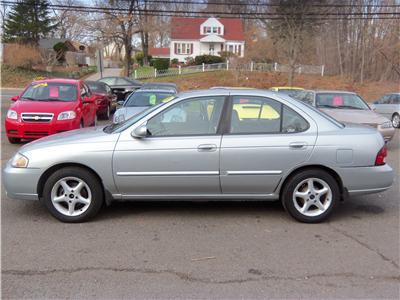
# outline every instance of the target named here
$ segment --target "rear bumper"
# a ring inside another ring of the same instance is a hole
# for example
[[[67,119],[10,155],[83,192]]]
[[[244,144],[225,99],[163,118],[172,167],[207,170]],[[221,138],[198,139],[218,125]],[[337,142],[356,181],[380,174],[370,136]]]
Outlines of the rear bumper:
[[[37,192],[37,188],[40,177],[42,173],[42,169],[26,168],[15,168],[10,165],[10,162],[8,162],[2,174],[4,187],[6,191],[6,195],[12,199],[27,200],[39,200]]]
[[[341,168],[337,170],[342,180],[344,186],[348,191],[348,195],[358,195],[374,193],[378,193],[384,191],[388,189],[392,186],[394,178],[394,173],[392,169],[389,165],[386,164],[382,166],[364,167],[357,167]]]
[[[80,120],[77,118],[73,120],[69,120],[61,121],[53,120],[49,122],[24,122],[19,119],[17,120],[13,120],[5,119],[6,136],[10,137],[26,139],[35,139],[62,132],[77,129],[80,127]]]

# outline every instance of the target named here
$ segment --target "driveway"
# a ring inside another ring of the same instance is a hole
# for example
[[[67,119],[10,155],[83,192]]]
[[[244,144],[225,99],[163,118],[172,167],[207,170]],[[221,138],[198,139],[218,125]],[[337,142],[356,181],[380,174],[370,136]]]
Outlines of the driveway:
[[[122,69],[120,68],[105,68],[103,72],[103,77],[117,76],[121,76]],[[101,76],[100,72],[98,73],[93,74],[89,76],[84,80],[95,81],[101,78]]]

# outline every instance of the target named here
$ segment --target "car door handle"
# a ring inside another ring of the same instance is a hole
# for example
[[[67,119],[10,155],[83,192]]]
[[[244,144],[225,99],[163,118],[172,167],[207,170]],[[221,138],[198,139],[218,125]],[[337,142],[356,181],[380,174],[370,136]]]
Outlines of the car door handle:
[[[213,144],[202,144],[198,146],[198,151],[216,151],[217,147],[217,145]]]
[[[293,142],[289,144],[289,147],[293,149],[303,149],[307,147],[307,143],[305,142]]]

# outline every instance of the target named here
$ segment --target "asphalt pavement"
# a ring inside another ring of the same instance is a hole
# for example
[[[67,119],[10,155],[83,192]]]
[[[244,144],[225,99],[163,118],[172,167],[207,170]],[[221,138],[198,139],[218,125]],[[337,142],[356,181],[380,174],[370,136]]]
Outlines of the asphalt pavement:
[[[388,191],[378,194],[352,198],[340,205],[327,223],[309,225],[296,222],[285,213],[280,203],[248,202],[140,202],[115,204],[105,209],[92,222],[81,224],[63,224],[53,218],[38,202],[7,199],[3,187],[1,197],[1,222],[2,298],[92,298],[96,299],[125,298],[349,298],[389,298],[396,299],[400,298],[399,245],[399,161],[400,151],[398,130],[395,138],[389,145],[388,163],[397,171],[394,186]],[[9,144],[4,134],[4,124],[1,125],[2,166],[21,146]],[[10,103],[9,98],[18,91],[2,90],[2,121]]]

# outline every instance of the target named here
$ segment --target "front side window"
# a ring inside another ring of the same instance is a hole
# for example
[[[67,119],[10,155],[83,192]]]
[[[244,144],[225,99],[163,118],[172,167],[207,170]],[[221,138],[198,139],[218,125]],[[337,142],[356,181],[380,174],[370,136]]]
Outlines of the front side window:
[[[195,135],[209,135],[216,134],[225,98],[222,96],[194,98],[193,99],[185,100],[175,104],[158,114],[147,122],[147,128],[151,136],[158,136]]]
[[[42,101],[61,101],[68,102],[77,100],[77,94],[78,90],[76,85],[72,84],[57,83],[49,82],[42,82],[40,83],[35,83],[31,84],[21,96],[21,100]]]
[[[278,133],[290,133],[301,132],[307,130],[309,126],[306,120],[296,112],[277,101],[271,99],[260,97],[234,96],[232,109],[230,133],[235,134],[257,133],[261,134]]]

